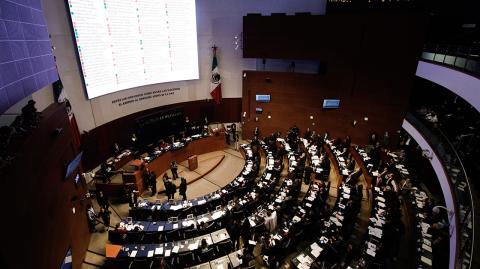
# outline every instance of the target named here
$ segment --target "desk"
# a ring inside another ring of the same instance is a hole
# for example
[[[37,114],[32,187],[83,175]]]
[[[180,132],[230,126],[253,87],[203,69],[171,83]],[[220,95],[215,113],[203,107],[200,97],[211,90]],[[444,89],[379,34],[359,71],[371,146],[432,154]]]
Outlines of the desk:
[[[125,244],[121,246],[121,248],[116,257],[145,258],[149,258],[155,256],[160,256],[169,257],[176,254],[195,250],[199,247],[202,240],[205,239],[208,245],[214,244],[210,234],[200,236],[190,239],[164,243],[156,244]]]
[[[372,180],[372,176],[369,172],[367,166],[370,165],[374,166],[368,162],[370,159],[367,154],[364,150],[359,148],[358,151],[352,146],[351,145],[350,150],[351,154],[353,158],[359,166],[362,171],[362,175],[363,174],[367,184],[367,189],[370,189],[371,187]]]
[[[215,244],[222,241],[229,239],[230,239],[230,237],[226,229],[224,228],[222,229],[212,233],[211,234],[212,239]]]
[[[232,253],[228,254],[228,256],[230,260],[231,264],[233,268],[239,267],[241,265],[241,261],[238,257],[240,254],[240,256],[243,255],[243,249],[240,249]]]
[[[194,266],[188,268],[190,269],[210,269],[211,267],[210,268],[210,263],[208,262],[204,263]]]
[[[220,135],[213,135],[202,138],[197,140],[193,140],[184,147],[177,150],[165,152],[156,158],[150,161],[146,166],[151,171],[155,172],[157,176],[161,176],[164,172],[170,169],[170,164],[172,160],[176,160],[177,164],[184,160],[193,155],[199,155],[219,150],[223,150],[227,146],[224,137],[221,133]],[[160,184],[160,191],[164,190],[163,184]]]
[[[230,260],[228,255],[221,257],[216,259],[212,261],[210,261],[210,265],[212,269],[226,269],[230,268],[229,266],[231,265]]]

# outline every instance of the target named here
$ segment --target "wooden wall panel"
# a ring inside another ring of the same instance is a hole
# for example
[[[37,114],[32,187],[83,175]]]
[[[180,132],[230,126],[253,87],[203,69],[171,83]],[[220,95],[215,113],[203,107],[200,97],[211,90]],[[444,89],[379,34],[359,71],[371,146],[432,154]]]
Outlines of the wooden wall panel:
[[[220,104],[216,105],[212,100],[195,101],[170,105],[147,110],[129,115],[100,126],[87,133],[82,134],[82,146],[85,155],[83,161],[85,170],[89,170],[95,167],[112,155],[112,146],[115,141],[122,147],[130,146],[130,139],[131,135],[135,130],[135,119],[161,110],[175,108],[180,108],[184,110],[184,114],[192,121],[202,122],[207,115],[209,122],[236,122],[240,121],[241,105],[241,98],[223,98]]]
[[[74,145],[71,129],[65,107],[58,104],[52,104],[42,114],[40,126],[30,136],[13,141],[13,147],[16,153],[16,158],[8,169],[1,177],[0,188],[4,191],[1,196],[2,212],[3,217],[0,227],[4,232],[0,249],[0,254],[5,263],[2,268],[59,268],[67,251],[68,247],[72,247],[73,268],[80,269],[88,245],[90,236],[86,216],[86,206],[89,201],[79,202],[71,202],[76,197],[84,197],[86,190],[85,182],[76,187],[72,178],[64,179],[66,170],[65,163],[70,162],[78,152]],[[63,132],[58,136],[53,135],[55,128],[63,128]],[[74,205],[76,209],[76,214],[71,213]]]
[[[254,127],[258,125],[264,135],[276,130],[285,130],[295,124],[304,130],[308,127],[322,133],[327,131],[335,137],[351,136],[354,143],[367,144],[369,134],[373,132],[382,134],[387,130],[392,137],[399,130],[407,108],[412,81],[423,43],[425,17],[418,13],[373,13],[339,14],[320,16],[310,16],[308,25],[293,16],[282,21],[282,17],[254,16],[244,17],[244,31],[245,37],[244,56],[263,58],[296,58],[319,59],[326,63],[326,72],[318,75],[312,74],[282,73],[245,71],[243,82],[243,98],[242,111],[246,112],[244,131],[246,137],[251,137]],[[269,27],[269,22],[275,22],[278,28],[288,22],[295,24],[301,35],[289,30],[268,32],[265,28]],[[341,99],[340,109],[328,110],[322,109],[323,99]],[[272,94],[272,103],[264,104],[255,102],[255,94]],[[290,50],[282,44],[278,45],[270,41],[271,35],[281,35],[286,43],[290,43]],[[264,112],[255,123],[255,106],[264,108]],[[266,76],[272,79],[270,83],[265,80]],[[269,33],[265,36],[261,36],[262,31]],[[353,120],[359,122],[356,126],[352,124]],[[256,42],[248,40],[252,36]],[[267,115],[271,114],[272,118],[268,120]],[[364,117],[368,117],[368,121],[363,121]]]

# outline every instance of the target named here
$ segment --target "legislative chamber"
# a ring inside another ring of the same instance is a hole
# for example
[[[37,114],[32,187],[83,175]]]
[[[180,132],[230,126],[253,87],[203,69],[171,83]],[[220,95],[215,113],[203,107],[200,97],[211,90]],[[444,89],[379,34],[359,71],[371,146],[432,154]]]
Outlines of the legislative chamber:
[[[0,250],[0,268],[121,269],[185,268],[206,269],[248,268],[349,269],[412,268],[471,269],[479,267],[478,194],[480,123],[480,75],[478,7],[473,1],[443,2],[423,0],[317,0],[276,1],[194,0],[91,1],[11,0],[0,2],[0,170],[4,235]]]

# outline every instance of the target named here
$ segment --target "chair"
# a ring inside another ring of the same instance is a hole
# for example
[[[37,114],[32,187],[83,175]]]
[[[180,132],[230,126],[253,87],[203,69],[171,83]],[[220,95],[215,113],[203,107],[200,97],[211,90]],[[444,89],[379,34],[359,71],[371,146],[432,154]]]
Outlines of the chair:
[[[149,269],[153,267],[153,260],[141,259],[135,259],[129,264],[128,269]]]
[[[141,239],[142,237],[140,232],[128,232],[125,237],[124,242],[127,244],[134,244],[141,243]]]
[[[242,220],[245,212],[243,211],[245,210],[240,210],[238,211],[234,211],[233,213],[234,219],[241,220]]]
[[[186,251],[188,252],[181,253],[180,252],[176,258],[176,266],[184,268],[184,267],[188,267],[196,263],[196,261],[194,253],[190,251]]]
[[[177,230],[171,230],[173,231],[169,231],[165,233],[165,242],[171,242],[175,241],[179,239],[179,234]]]
[[[262,221],[261,222],[252,228],[252,230],[256,233],[260,234],[264,232],[266,228],[265,227],[265,223],[266,222]]]
[[[197,230],[195,229],[188,229],[184,231],[183,235],[183,239],[190,239],[195,237],[198,236]]]
[[[215,226],[215,222],[210,222],[212,223],[208,224],[208,226],[203,229],[202,229],[201,233],[202,231],[202,234],[206,234],[214,232],[216,227]]]
[[[223,256],[228,254],[232,252],[233,250],[233,244],[231,240],[225,240],[227,241],[223,241],[216,244],[216,255],[219,256]]]
[[[199,263],[202,263],[207,262],[214,259],[215,255],[214,250],[213,248],[209,248],[206,252],[201,252],[197,255],[199,260]]]
[[[113,259],[107,259],[106,263],[105,264],[105,268],[110,269],[123,269],[128,267],[131,262],[124,258],[117,258]]]
[[[147,232],[143,235],[142,242],[142,243],[147,244],[155,243],[159,243],[160,239],[159,234],[158,232]]]
[[[109,230],[108,233],[108,240],[113,244],[123,244],[124,240],[124,239],[126,235],[118,232],[114,230]]]

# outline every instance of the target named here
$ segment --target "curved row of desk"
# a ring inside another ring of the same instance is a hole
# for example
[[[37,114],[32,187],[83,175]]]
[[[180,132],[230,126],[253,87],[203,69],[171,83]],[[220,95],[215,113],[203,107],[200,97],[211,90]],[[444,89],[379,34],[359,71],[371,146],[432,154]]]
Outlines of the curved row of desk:
[[[268,159],[265,171],[252,187],[254,191],[248,191],[234,203],[225,204],[211,212],[206,213],[208,217],[202,216],[190,216],[190,219],[177,221],[173,219],[156,222],[152,221],[148,223],[140,222],[135,223],[142,226],[146,232],[160,232],[191,227],[192,221],[197,223],[201,221],[206,222],[218,220],[224,216],[227,209],[234,212],[240,212],[242,216],[247,216],[251,227],[256,228],[263,227],[263,219],[267,210],[272,211],[282,207],[285,203],[292,186],[293,180],[299,176],[294,176],[297,160],[294,153],[287,151],[289,163],[289,176],[284,180],[276,193],[272,193],[273,188],[277,183],[279,178],[272,175],[270,163],[273,164],[271,154],[267,151],[266,155]],[[307,259],[313,255],[312,263],[321,255],[328,255],[329,249],[322,253],[323,249],[328,249],[330,244],[343,233],[342,229],[345,213],[351,209],[353,205],[349,202],[353,199],[356,190],[346,184],[342,184],[339,189],[339,195],[330,218],[323,220],[321,232],[322,236],[307,249],[292,260],[293,264],[300,268],[307,268],[305,264],[310,263]],[[297,237],[296,231],[303,231],[309,223],[308,218],[315,217],[312,207],[321,193],[317,182],[312,182],[303,200],[295,202],[296,208],[288,216],[289,220],[282,222],[274,231],[266,233],[267,250],[285,246],[285,242],[291,243],[290,239]],[[158,209],[169,212],[171,208],[164,209],[163,205],[150,204],[145,206],[152,212]],[[309,161],[319,168],[318,158]],[[330,154],[331,163],[335,163],[336,157]],[[194,207],[199,206],[192,203],[186,207]],[[305,145],[311,149],[315,145]],[[204,199],[209,203],[214,200]],[[148,259],[150,250],[146,252]],[[317,153],[317,149],[310,151]],[[288,246],[285,250],[292,250]],[[231,260],[229,267],[234,263]],[[183,205],[176,210],[184,208]],[[152,257],[159,256],[154,253]],[[339,175],[340,169],[337,169]],[[216,214],[214,219],[213,214]]]

